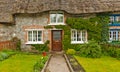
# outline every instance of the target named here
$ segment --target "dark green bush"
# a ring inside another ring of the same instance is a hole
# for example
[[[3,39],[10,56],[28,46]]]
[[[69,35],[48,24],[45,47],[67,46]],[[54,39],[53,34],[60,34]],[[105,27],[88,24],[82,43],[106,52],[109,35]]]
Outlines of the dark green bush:
[[[0,53],[0,61],[2,61],[6,59],[12,55],[16,53],[13,51],[5,50],[1,52]]]
[[[68,49],[66,53],[69,54],[73,55],[77,52],[73,49]]]
[[[118,59],[120,59],[120,49],[112,47],[110,47],[108,51],[109,55]]]
[[[10,56],[6,53],[2,52],[0,53],[3,59],[5,59],[9,57]]]
[[[107,51],[108,54],[113,57],[117,57],[115,55],[116,49],[113,47],[109,47]]]
[[[109,48],[110,47],[106,44],[101,44],[102,54],[102,55],[107,56],[109,56],[108,50]]]
[[[93,40],[88,43],[81,46],[80,51],[80,55],[86,57],[97,58],[101,57],[102,53],[101,50],[102,52],[100,45],[96,42]]]
[[[17,46],[16,50],[20,51],[21,49],[21,40],[19,38],[15,37],[14,37],[10,40],[16,43],[16,48]]]
[[[103,55],[104,55],[107,56],[105,55],[109,56],[119,59],[120,59],[120,47],[119,49],[116,45],[108,44],[102,44],[101,47],[102,47],[102,51]]]
[[[116,58],[120,60],[120,49],[116,49],[115,54]]]
[[[0,61],[4,60],[2,55],[0,53]]]
[[[50,49],[48,47],[49,41],[47,41],[43,44],[34,44],[31,46],[36,47],[34,48],[40,52],[47,51]]]

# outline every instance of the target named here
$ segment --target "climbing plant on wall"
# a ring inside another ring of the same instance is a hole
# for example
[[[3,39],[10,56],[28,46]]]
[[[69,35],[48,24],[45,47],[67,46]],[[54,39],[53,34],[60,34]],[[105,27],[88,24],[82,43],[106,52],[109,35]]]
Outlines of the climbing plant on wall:
[[[58,29],[63,29],[64,31],[63,43],[62,41],[63,45],[63,47],[66,51],[68,48],[74,48],[75,50],[80,49],[81,45],[79,44],[71,44],[71,29],[83,30],[87,30],[88,34],[88,40],[94,39],[95,41],[100,42],[107,42],[108,38],[108,20],[109,22],[108,17],[108,15],[106,15],[100,14],[102,15],[98,15],[95,17],[85,19],[83,18],[76,18],[70,17],[72,18],[67,18],[66,23],[68,25],[59,25],[53,26]],[[50,27],[44,27],[47,28],[52,28],[52,26]]]
[[[108,42],[109,34],[109,13],[107,14],[102,14],[98,15],[99,19],[100,19],[99,22],[102,26],[101,31],[101,42],[105,42],[103,43]]]

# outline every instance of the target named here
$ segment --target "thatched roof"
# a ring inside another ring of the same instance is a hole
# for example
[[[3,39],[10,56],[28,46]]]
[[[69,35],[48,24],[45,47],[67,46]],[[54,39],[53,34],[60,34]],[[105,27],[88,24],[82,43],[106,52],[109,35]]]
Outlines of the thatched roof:
[[[52,10],[62,10],[72,14],[76,14],[89,13],[94,13],[105,12],[109,12],[120,11],[120,0],[0,0],[0,22],[12,22],[13,20],[12,15],[18,13],[36,13]]]

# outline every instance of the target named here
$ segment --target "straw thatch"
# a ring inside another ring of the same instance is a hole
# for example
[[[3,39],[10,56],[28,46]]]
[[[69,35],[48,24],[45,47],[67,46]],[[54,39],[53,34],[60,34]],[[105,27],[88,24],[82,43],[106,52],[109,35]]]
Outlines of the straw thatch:
[[[12,22],[13,20],[12,15],[18,13],[38,13],[51,10],[62,10],[72,14],[77,14],[88,13],[92,13],[107,12],[113,12],[120,11],[120,0],[0,0],[0,22]]]

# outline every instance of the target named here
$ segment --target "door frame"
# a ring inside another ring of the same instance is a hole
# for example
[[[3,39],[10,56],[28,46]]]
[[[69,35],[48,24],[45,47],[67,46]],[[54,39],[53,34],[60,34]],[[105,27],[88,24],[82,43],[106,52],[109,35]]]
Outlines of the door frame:
[[[57,31],[61,31],[61,50],[60,51],[64,50],[63,49],[62,43],[63,35],[63,30],[58,29],[58,30],[56,28],[55,30],[51,30],[51,50],[54,51],[53,48],[53,31]],[[59,51],[58,50],[58,52],[59,52]]]

